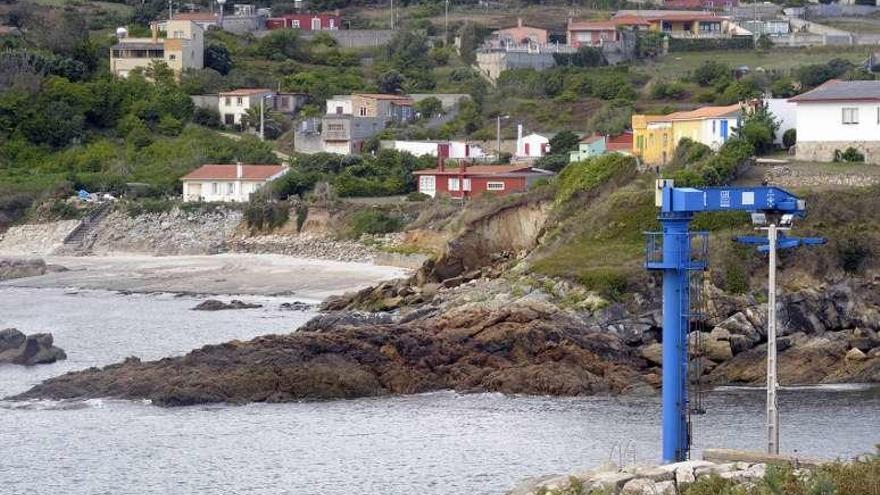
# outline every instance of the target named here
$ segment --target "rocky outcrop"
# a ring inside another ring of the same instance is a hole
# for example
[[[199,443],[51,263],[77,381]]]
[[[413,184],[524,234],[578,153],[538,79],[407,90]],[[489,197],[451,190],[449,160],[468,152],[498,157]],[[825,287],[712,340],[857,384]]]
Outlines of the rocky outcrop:
[[[0,281],[18,278],[30,277],[42,275],[46,273],[48,269],[45,261],[39,258],[24,259],[22,258],[0,258]]]
[[[52,363],[56,361],[66,359],[66,355],[63,350],[53,345],[53,336],[48,333],[34,334],[27,336],[16,329],[12,328],[0,331],[0,364],[5,363],[24,365],[31,365]]]
[[[251,309],[260,308],[263,306],[259,304],[246,303],[239,300],[233,300],[227,303],[218,300],[210,299],[205,301],[192,308],[193,310],[204,311],[232,310],[235,309]]]
[[[569,395],[624,392],[645,383],[639,372],[645,362],[632,354],[618,337],[589,331],[577,318],[543,302],[525,301],[496,311],[473,306],[403,323],[350,325],[312,323],[305,330],[287,335],[264,336],[251,341],[208,346],[179,357],[144,363],[135,358],[100,369],[95,368],[50,379],[17,398],[113,397],[151,400],[158,404],[172,406],[212,402],[287,401],[306,399],[325,399],[415,393],[444,389],[514,393]]]

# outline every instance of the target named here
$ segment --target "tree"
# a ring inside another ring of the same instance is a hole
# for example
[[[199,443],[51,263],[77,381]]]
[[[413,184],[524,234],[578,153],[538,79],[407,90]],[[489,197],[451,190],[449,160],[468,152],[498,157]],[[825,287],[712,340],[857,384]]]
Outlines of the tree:
[[[437,97],[428,97],[415,103],[415,111],[423,118],[431,118],[442,113],[442,103]]]
[[[731,76],[731,72],[729,67],[722,63],[709,60],[705,62],[694,71],[692,78],[697,84],[704,87],[713,86],[719,83],[719,81],[729,80]]]
[[[794,81],[790,78],[784,77],[774,81],[771,86],[771,93],[774,98],[791,98],[797,94],[794,84]]]
[[[569,152],[577,149],[580,138],[577,135],[570,131],[561,131],[552,137],[549,142],[551,154],[562,154],[567,156]]]
[[[204,58],[205,67],[212,69],[222,75],[227,75],[232,68],[233,64],[231,55],[228,49],[224,44],[216,43],[209,43],[205,49]]]
[[[377,83],[378,83],[378,88],[380,93],[393,94],[401,93],[404,80],[403,76],[398,72],[394,70],[386,72],[379,76]]]
[[[778,129],[780,124],[769,110],[767,105],[761,105],[750,114],[745,117],[741,126],[736,131],[737,136],[747,142],[754,148],[754,152],[758,154],[766,153],[772,149],[775,138],[775,134]]]
[[[631,125],[632,114],[634,110],[631,102],[623,100],[615,100],[608,103],[595,113],[588,124],[588,129],[592,131],[605,135],[617,135],[621,133]]]
[[[302,59],[306,58],[302,49],[298,34],[294,30],[284,29],[279,30],[274,30],[259,40],[255,49],[256,54],[268,60],[280,61],[286,59]]]

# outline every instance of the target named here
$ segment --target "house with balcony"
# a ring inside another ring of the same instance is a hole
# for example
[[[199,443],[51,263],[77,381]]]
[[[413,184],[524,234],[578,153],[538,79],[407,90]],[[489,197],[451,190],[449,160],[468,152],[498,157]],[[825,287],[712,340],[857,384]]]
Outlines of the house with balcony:
[[[110,49],[110,72],[119,77],[127,77],[134,69],[145,69],[155,61],[164,61],[177,77],[186,69],[204,69],[204,30],[197,23],[187,20],[172,20],[166,22],[166,37],[160,39],[158,25],[151,26],[151,38],[137,38],[129,37],[124,29],[118,30],[119,40]]]
[[[549,44],[549,31],[543,28],[525,25],[524,26],[522,18],[517,18],[517,26],[501,29],[492,32],[485,45],[490,48],[512,48],[521,47],[527,50],[529,46],[536,47],[545,46]]]
[[[680,10],[621,10],[616,13],[612,20],[620,26],[628,26],[644,28],[644,22],[648,23],[647,30],[654,32],[662,32],[673,38],[693,39],[708,38],[728,38],[736,36],[752,36],[751,32],[738,25],[729,17],[716,15],[712,12]]]
[[[326,101],[326,113],[321,122],[321,148],[326,152],[348,154],[361,152],[365,141],[382,131],[390,123],[406,123],[414,120],[413,101],[410,97],[399,95],[358,93],[350,95],[336,95]]]
[[[183,189],[183,200],[187,202],[205,201],[210,202],[246,202],[250,200],[250,196],[272,181],[282,176],[287,172],[287,167],[280,165],[261,165],[243,164],[239,162],[235,164],[210,164],[204,165],[181,178]]]
[[[610,44],[621,43],[623,39],[623,30],[635,31],[646,30],[651,26],[646,19],[624,17],[602,21],[574,21],[570,18],[567,25],[567,36],[568,44],[575,48],[579,48],[583,46],[600,47]]]

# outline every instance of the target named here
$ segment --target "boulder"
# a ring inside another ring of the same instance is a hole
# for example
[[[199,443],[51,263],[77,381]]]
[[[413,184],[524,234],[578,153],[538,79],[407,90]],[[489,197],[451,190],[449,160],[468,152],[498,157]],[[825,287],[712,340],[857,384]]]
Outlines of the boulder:
[[[0,258],[0,280],[6,280],[18,278],[30,277],[44,275],[47,271],[47,266],[44,260],[37,258],[30,259],[10,258]]]
[[[197,305],[193,310],[206,311],[231,310],[232,309],[253,309],[263,307],[259,304],[246,303],[239,300],[232,300],[229,304],[218,300],[209,299]]]
[[[754,343],[749,340],[746,336],[740,335],[731,335],[729,341],[732,353],[735,355],[748,350],[754,346]]]
[[[860,350],[856,348],[852,348],[847,352],[845,356],[846,360],[851,361],[864,361],[868,359],[868,357],[865,353]]]
[[[718,326],[718,327],[713,328],[709,335],[710,338],[714,340],[729,340],[731,336],[730,331],[723,327]]]
[[[620,492],[623,495],[675,495],[676,493],[674,481],[661,481],[657,482],[647,478],[637,478],[629,481],[625,484]]]
[[[640,353],[641,356],[648,361],[653,364],[662,365],[662,345],[658,343],[654,343],[641,348]]]
[[[0,363],[6,363],[24,365],[47,364],[66,359],[66,353],[61,349],[54,346],[54,340],[52,335],[48,333],[35,334],[27,336],[15,329],[7,329],[0,332]]]
[[[282,303],[279,307],[280,310],[297,311],[308,311],[312,309],[312,305],[298,301],[290,303]]]
[[[7,328],[9,329],[0,330],[0,353],[11,349],[16,349],[25,343],[26,335],[14,328]]]
[[[729,335],[740,335],[745,337],[751,342],[756,343],[761,340],[761,330],[754,325],[747,315],[742,312],[737,312],[719,324],[716,328],[727,331]],[[757,315],[753,315],[753,318],[757,319]],[[747,312],[752,311],[747,309]]]

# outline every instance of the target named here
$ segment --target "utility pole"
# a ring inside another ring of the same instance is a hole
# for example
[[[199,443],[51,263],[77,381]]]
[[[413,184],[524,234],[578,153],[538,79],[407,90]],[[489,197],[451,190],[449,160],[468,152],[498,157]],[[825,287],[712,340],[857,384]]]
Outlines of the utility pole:
[[[448,44],[448,22],[449,4],[449,0],[445,0],[445,9],[444,32],[444,46]]]
[[[170,21],[173,17],[173,0],[169,0],[168,3],[169,14],[168,18]]]
[[[393,0],[390,0],[390,8],[391,18],[390,25],[392,32],[394,29],[394,9]]]

